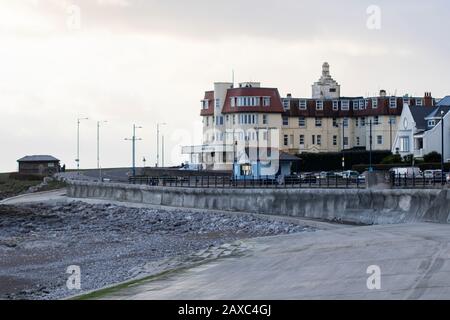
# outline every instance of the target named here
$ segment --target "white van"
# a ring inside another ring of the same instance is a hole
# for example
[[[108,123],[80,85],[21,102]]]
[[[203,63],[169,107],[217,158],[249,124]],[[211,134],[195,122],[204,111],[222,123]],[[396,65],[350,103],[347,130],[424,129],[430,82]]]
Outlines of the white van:
[[[412,178],[413,177],[418,178],[422,176],[422,172],[421,172],[420,168],[416,167],[401,167],[397,168],[394,168],[390,169],[390,172],[395,174],[396,176]]]

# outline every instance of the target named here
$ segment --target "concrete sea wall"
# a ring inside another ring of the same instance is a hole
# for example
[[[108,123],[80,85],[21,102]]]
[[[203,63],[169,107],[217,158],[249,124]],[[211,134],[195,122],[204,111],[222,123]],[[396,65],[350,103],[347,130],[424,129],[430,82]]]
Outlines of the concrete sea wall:
[[[449,190],[427,189],[418,190],[406,189],[402,190],[390,189],[379,190],[365,189],[356,190],[316,189],[220,189],[168,187],[105,183],[79,182],[74,181],[69,183],[68,196],[76,198],[92,198],[142,203],[166,206],[244,212],[312,218],[324,220],[363,224],[384,224],[418,222],[429,222],[448,223],[450,210],[450,195]]]

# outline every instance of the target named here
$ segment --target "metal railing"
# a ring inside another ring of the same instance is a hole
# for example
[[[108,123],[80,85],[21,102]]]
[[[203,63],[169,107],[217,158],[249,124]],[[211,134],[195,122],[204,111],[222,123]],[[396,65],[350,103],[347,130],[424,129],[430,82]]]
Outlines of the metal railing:
[[[436,174],[431,175],[433,176],[427,176],[422,174],[418,175],[405,173],[406,174],[399,174],[391,173],[390,177],[390,181],[393,188],[442,188],[447,186],[447,182],[446,175]]]
[[[194,176],[168,176],[160,177],[138,176],[129,178],[129,184],[135,184],[168,187],[208,188],[292,188],[320,188],[339,189],[362,188],[366,187],[365,182],[359,178],[345,178],[340,176],[319,178],[317,177],[308,177],[304,178],[296,177],[287,177],[283,179],[275,179],[268,176],[259,179],[247,178],[243,178],[237,179],[236,177],[224,176],[209,176],[198,175]]]

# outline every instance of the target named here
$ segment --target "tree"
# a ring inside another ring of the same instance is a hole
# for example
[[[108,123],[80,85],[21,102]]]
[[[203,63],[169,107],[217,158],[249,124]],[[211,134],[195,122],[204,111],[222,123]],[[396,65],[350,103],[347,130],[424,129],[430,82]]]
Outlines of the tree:
[[[441,162],[441,154],[435,151],[434,151],[427,154],[423,157],[425,162],[428,163],[437,163]]]

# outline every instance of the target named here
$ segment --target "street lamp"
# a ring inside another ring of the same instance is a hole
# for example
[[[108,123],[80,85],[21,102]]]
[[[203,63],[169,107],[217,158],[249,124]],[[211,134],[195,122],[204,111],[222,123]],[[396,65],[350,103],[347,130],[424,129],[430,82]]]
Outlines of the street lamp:
[[[372,146],[373,142],[372,131],[372,120],[370,120],[369,123],[370,128],[369,137],[369,143],[370,147],[369,154],[369,172],[371,172],[373,171],[372,164]]]
[[[77,157],[75,160],[77,163],[77,173],[79,176],[80,172],[79,173],[80,166],[80,125],[81,121],[85,120],[89,120],[89,118],[78,118],[77,121]]]
[[[102,176],[102,172],[100,164],[100,130],[101,124],[104,124],[108,122],[109,121],[97,121],[97,167],[99,174],[99,181],[101,182],[103,181]]]
[[[342,123],[342,170],[345,171],[345,152],[344,154],[345,146],[345,129],[346,123],[345,118],[343,118]]]
[[[441,115],[441,183],[443,186],[444,182],[444,112],[442,109],[440,113]]]
[[[160,126],[168,125],[165,123],[157,123],[157,158],[156,167],[159,167],[159,157],[160,145],[159,147],[160,140],[159,136],[160,130]]]
[[[136,135],[136,129],[140,129],[143,127],[139,126],[136,126],[134,123],[133,128],[133,134],[131,138],[125,138],[125,140],[130,141],[132,141],[132,174],[134,178],[136,175],[136,163],[135,159],[136,151],[136,141],[138,141],[142,140],[141,138],[137,138]]]

